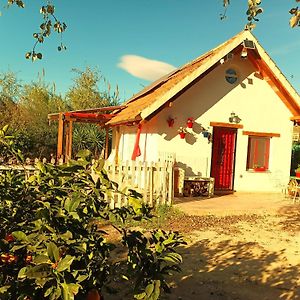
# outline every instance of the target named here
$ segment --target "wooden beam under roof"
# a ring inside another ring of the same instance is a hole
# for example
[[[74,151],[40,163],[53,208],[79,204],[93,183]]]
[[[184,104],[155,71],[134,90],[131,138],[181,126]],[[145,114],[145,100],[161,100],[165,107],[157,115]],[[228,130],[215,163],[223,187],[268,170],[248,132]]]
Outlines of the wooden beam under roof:
[[[78,110],[65,112],[62,114],[68,113],[72,114],[73,113],[94,113],[108,111],[112,111],[122,109],[126,107],[126,105],[119,105],[117,106],[111,106],[98,108],[94,108],[82,110]],[[52,114],[48,114],[48,120],[53,121],[59,120],[59,114],[61,113],[50,113]]]

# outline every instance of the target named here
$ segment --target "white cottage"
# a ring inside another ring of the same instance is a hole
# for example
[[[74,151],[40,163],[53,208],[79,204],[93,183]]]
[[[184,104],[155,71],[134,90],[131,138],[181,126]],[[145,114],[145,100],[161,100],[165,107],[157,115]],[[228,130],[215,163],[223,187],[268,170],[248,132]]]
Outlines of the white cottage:
[[[113,144],[109,160],[117,162],[129,160],[146,161],[158,161],[169,155],[174,155],[177,165],[185,170],[186,175],[192,176],[215,177],[215,190],[226,191],[276,191],[289,180],[293,123],[292,118],[300,115],[299,96],[253,35],[248,31],[243,31],[224,43],[150,85],[125,103],[106,124],[113,127]],[[184,134],[179,134],[180,129]]]

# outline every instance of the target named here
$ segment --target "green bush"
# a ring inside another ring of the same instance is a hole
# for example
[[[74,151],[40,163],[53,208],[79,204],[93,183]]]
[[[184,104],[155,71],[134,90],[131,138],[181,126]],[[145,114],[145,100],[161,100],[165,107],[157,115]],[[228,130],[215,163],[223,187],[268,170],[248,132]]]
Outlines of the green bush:
[[[158,299],[162,290],[169,291],[166,276],[178,270],[182,259],[175,248],[186,243],[176,231],[168,233],[158,229],[145,234],[140,231],[125,228],[122,224],[129,217],[138,220],[151,217],[150,208],[143,204],[141,195],[132,190],[121,192],[127,199],[130,206],[111,210],[105,198],[110,199],[114,193],[120,193],[116,184],[110,181],[103,167],[103,161],[97,161],[92,164],[90,160],[90,152],[85,150],[78,153],[77,159],[65,165],[54,166],[37,162],[33,176],[25,176],[25,172],[11,170],[0,173],[0,298],[4,300],[63,299],[83,299],[88,292],[95,289],[103,294],[121,286],[126,281],[133,287],[130,300],[133,296],[137,299]],[[124,258],[117,258],[112,254],[119,243],[108,242],[109,235],[97,226],[100,220],[108,222],[113,219],[121,221],[120,226],[112,225],[122,236]],[[23,158],[21,152],[17,149],[11,137],[6,135],[6,127],[0,130],[0,141],[5,147],[8,154],[16,157],[22,164]],[[117,280],[117,285],[113,284]]]

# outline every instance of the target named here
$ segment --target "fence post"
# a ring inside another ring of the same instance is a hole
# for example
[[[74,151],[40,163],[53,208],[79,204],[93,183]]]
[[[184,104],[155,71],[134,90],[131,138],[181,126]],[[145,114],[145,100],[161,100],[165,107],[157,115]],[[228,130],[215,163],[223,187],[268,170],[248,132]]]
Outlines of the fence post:
[[[167,203],[170,207],[172,204],[173,194],[174,186],[173,181],[174,183],[173,170],[173,163],[171,162],[169,162],[168,165],[169,183],[168,181],[168,199]]]
[[[117,166],[118,174],[118,187],[119,191],[120,191],[122,180],[123,167],[122,164],[120,164]],[[119,192],[117,195],[117,207],[120,208],[121,208],[122,204],[122,194]]]
[[[136,163],[135,161],[131,161],[131,183],[130,187],[133,188],[135,185],[135,183],[136,179],[135,181],[136,171]]]
[[[149,204],[152,208],[153,206],[153,175],[154,175],[153,173],[154,169],[153,164],[154,166],[153,162],[151,162],[149,168]]]
[[[127,187],[129,184],[129,172],[130,168],[129,166],[129,162],[127,159],[125,163],[125,168],[124,181]],[[127,206],[128,204],[128,200],[126,196],[124,200],[124,205]]]
[[[143,190],[142,188],[143,192],[143,202],[146,203],[147,203],[147,196],[148,198],[147,192],[148,194],[147,185],[147,176],[148,174],[147,169],[148,165],[147,167],[147,162],[144,162],[143,165]]]

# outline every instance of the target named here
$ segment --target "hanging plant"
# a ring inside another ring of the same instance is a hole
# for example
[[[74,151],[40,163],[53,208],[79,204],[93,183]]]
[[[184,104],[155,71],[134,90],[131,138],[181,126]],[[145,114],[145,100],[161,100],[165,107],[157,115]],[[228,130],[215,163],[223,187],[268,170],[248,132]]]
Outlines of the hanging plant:
[[[211,133],[206,130],[202,132],[203,136],[203,137],[208,138],[210,134]]]
[[[186,124],[188,128],[193,128],[194,119],[190,117],[187,119],[187,123]]]

